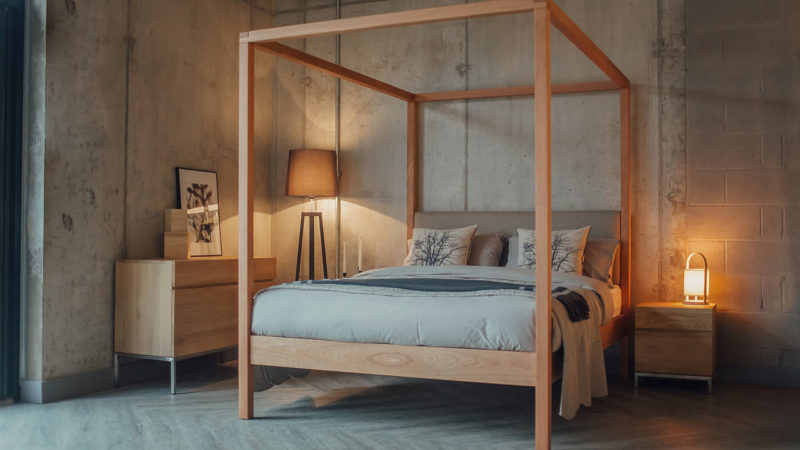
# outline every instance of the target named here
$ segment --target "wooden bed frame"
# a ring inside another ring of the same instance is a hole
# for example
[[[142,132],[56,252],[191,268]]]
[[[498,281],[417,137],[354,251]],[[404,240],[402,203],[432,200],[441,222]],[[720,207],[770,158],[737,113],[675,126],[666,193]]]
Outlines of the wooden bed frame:
[[[621,264],[622,314],[601,328],[604,347],[622,340],[622,372],[627,373],[630,296],[630,163],[630,81],[569,17],[551,0],[494,0],[488,1],[317,22],[244,32],[240,35],[239,56],[239,294],[238,298],[239,418],[253,418],[253,385],[251,364],[446,380],[529,386],[548,386],[552,383],[551,322],[551,160],[551,95],[618,90],[620,95],[621,243]],[[535,241],[537,255],[547,255],[547,260],[537,265],[535,276],[536,286],[535,352],[525,352],[339,342],[251,335],[252,301],[254,295],[253,244],[253,89],[254,81],[253,58],[256,49],[275,55],[407,102],[407,235],[411,238],[418,201],[418,154],[417,150],[418,104],[424,102],[515,96],[535,96]],[[535,84],[531,86],[421,93],[415,94],[284,45],[276,41],[392,27],[506,14],[533,12],[535,31]],[[610,81],[551,85],[550,30],[551,23],[609,77]],[[551,448],[551,388],[535,391],[535,444],[537,448]]]

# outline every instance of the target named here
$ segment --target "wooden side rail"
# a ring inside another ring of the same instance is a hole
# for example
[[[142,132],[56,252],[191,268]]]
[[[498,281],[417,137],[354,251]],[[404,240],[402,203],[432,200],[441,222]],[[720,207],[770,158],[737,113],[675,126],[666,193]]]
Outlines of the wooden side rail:
[[[416,346],[388,344],[359,343],[263,336],[251,336],[251,363],[283,367],[417,378],[523,386],[535,386],[535,353],[528,352]]]
[[[415,94],[414,98],[416,102],[428,102],[461,100],[485,98],[511,97],[518,96],[535,96],[535,86],[518,86],[516,87],[490,88],[482,89],[462,90],[434,92]],[[592,82],[561,84],[556,84],[551,86],[551,94],[565,94],[595,92],[612,91],[620,89],[613,81],[601,81],[599,82]]]
[[[337,77],[399,99],[406,101],[414,101],[414,94],[360,73],[282,44],[271,42],[269,43],[255,44],[259,49],[280,57]]]
[[[506,14],[522,13],[545,7],[545,4],[534,0],[494,0],[488,1],[444,6],[348,18],[293,25],[245,32],[240,35],[240,42],[266,42],[291,39],[295,39],[377,29],[430,23]]]

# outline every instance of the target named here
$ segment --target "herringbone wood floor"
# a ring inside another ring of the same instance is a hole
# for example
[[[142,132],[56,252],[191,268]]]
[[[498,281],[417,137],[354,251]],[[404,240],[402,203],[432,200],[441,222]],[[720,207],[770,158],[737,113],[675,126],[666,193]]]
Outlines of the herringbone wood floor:
[[[211,448],[340,449],[385,448],[405,449],[532,448],[533,420],[533,390],[524,388],[415,380],[317,372],[256,395],[256,420],[243,421],[236,419],[235,365],[229,364],[191,374],[181,374],[178,396],[168,396],[167,381],[163,379],[46,405],[20,404],[0,407],[0,449],[55,448]],[[716,385],[714,395],[706,395],[703,384],[648,380],[637,392],[632,388],[630,380],[610,379],[610,397],[596,400],[593,407],[582,409],[572,421],[554,417],[553,448],[670,448],[727,449],[800,448],[800,389],[731,385]]]

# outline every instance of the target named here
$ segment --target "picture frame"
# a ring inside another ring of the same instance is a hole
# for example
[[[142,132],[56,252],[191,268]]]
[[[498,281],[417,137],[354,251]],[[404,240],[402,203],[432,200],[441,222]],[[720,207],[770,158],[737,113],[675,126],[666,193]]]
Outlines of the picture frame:
[[[189,237],[189,257],[222,256],[222,251],[217,172],[195,169],[177,167],[176,172],[178,200],[179,207],[187,211],[187,229]]]

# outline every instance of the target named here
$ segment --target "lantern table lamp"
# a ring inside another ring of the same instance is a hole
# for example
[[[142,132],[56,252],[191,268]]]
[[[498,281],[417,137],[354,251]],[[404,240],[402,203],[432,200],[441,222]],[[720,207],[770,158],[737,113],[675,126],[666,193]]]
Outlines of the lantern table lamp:
[[[684,304],[689,305],[703,305],[708,304],[709,286],[709,276],[707,260],[703,254],[695,252],[690,254],[687,259],[684,274],[684,296],[685,294]],[[700,256],[703,261],[703,269],[691,269],[690,264],[692,257],[696,255]]]
[[[312,201],[317,197],[335,197],[337,193],[336,172],[336,153],[332,150],[306,149],[290,150],[286,186],[286,195],[307,197]],[[321,212],[301,212],[301,218],[296,269],[296,280],[299,280],[305,219],[309,217],[309,279],[315,279],[315,221],[319,218],[319,224],[324,278],[328,277],[323,225]]]

